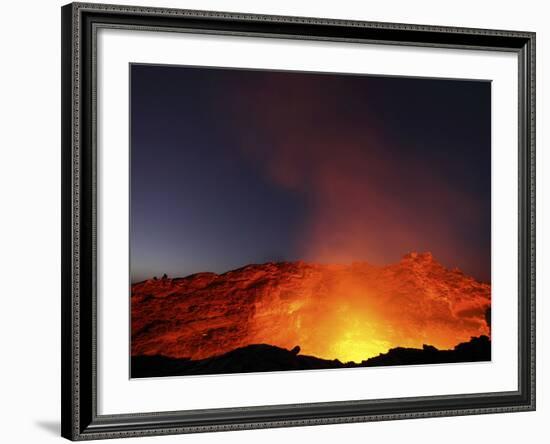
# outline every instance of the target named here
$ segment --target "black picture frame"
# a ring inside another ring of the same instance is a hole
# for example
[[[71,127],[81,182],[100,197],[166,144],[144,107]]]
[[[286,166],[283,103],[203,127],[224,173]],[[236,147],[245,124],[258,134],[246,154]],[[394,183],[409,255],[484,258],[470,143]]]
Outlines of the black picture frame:
[[[535,410],[535,33],[527,32],[461,28],[298,17],[290,17],[94,4],[73,3],[62,7],[62,66],[62,330],[62,436],[71,440],[94,439],[355,422],[524,411]],[[160,30],[317,40],[504,51],[516,52],[519,63],[519,136],[518,142],[519,174],[519,223],[518,242],[519,248],[518,391],[336,402],[110,415],[97,415],[96,342],[96,213],[95,64],[95,40],[97,27]]]

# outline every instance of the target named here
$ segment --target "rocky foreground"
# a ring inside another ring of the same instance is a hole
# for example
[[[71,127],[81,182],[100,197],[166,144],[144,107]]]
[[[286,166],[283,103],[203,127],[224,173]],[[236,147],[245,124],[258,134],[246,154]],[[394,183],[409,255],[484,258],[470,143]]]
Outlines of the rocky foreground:
[[[338,360],[326,360],[310,356],[299,354],[299,347],[289,350],[264,344],[256,344],[237,349],[222,355],[195,361],[187,359],[176,359],[163,356],[141,356],[133,357],[131,363],[131,378],[173,376],[242,373],[293,370],[311,370],[402,365],[434,364],[464,362],[487,361],[491,359],[491,345],[488,336],[482,336],[477,338],[473,338],[468,342],[459,344],[451,350],[437,350],[434,346],[424,345],[422,349],[402,348],[394,348],[383,354],[370,358],[359,363],[350,362],[344,363]]]

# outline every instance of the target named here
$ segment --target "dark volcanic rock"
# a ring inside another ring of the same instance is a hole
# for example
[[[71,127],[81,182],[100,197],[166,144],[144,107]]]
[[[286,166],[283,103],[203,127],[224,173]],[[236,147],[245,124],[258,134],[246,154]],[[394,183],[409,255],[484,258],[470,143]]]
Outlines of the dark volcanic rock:
[[[285,349],[265,344],[255,344],[240,348],[218,356],[200,360],[178,359],[162,356],[133,356],[131,362],[131,378],[217,374],[296,370],[332,369],[397,365],[432,364],[462,362],[486,361],[491,359],[491,344],[488,336],[474,337],[468,342],[459,344],[452,350],[438,350],[434,347],[426,345],[421,349],[417,349],[397,347],[385,353],[357,364],[352,362],[344,363],[338,360],[327,360],[296,353],[296,348],[290,351]]]
[[[385,353],[362,362],[361,366],[384,366],[397,365],[428,364],[485,361],[491,360],[491,342],[487,336],[474,337],[468,342],[459,344],[452,350],[439,350],[432,346],[424,344],[423,349],[406,348],[400,347],[394,348]]]

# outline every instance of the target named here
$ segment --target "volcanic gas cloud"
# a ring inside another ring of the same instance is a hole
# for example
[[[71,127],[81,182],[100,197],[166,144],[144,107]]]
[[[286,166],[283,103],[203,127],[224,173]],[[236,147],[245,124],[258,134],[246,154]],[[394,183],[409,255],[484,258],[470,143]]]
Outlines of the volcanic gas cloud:
[[[131,313],[132,333],[132,356],[155,355],[196,360],[222,354],[243,346],[263,343],[289,349],[299,345],[302,354],[328,359],[359,362],[395,347],[422,348],[423,344],[430,344],[440,349],[449,349],[476,336],[489,335],[490,285],[480,282],[456,269],[450,270],[439,264],[430,253],[412,253],[403,257],[400,262],[385,266],[377,266],[362,262],[345,265],[333,265],[297,262],[270,263],[248,266],[222,274],[201,273],[182,278],[153,279],[132,285]]]

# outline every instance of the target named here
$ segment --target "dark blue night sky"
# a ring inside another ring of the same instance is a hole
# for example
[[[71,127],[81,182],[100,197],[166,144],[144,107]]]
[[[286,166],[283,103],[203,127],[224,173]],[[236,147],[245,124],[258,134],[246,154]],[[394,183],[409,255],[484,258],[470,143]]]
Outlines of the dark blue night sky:
[[[394,262],[409,251],[429,251],[445,266],[458,268],[481,280],[490,281],[491,92],[490,82],[183,67],[133,64],[131,70],[131,280],[135,282],[165,273],[176,278],[203,271],[223,272],[252,263],[289,260],[340,263],[363,260],[381,265]]]

